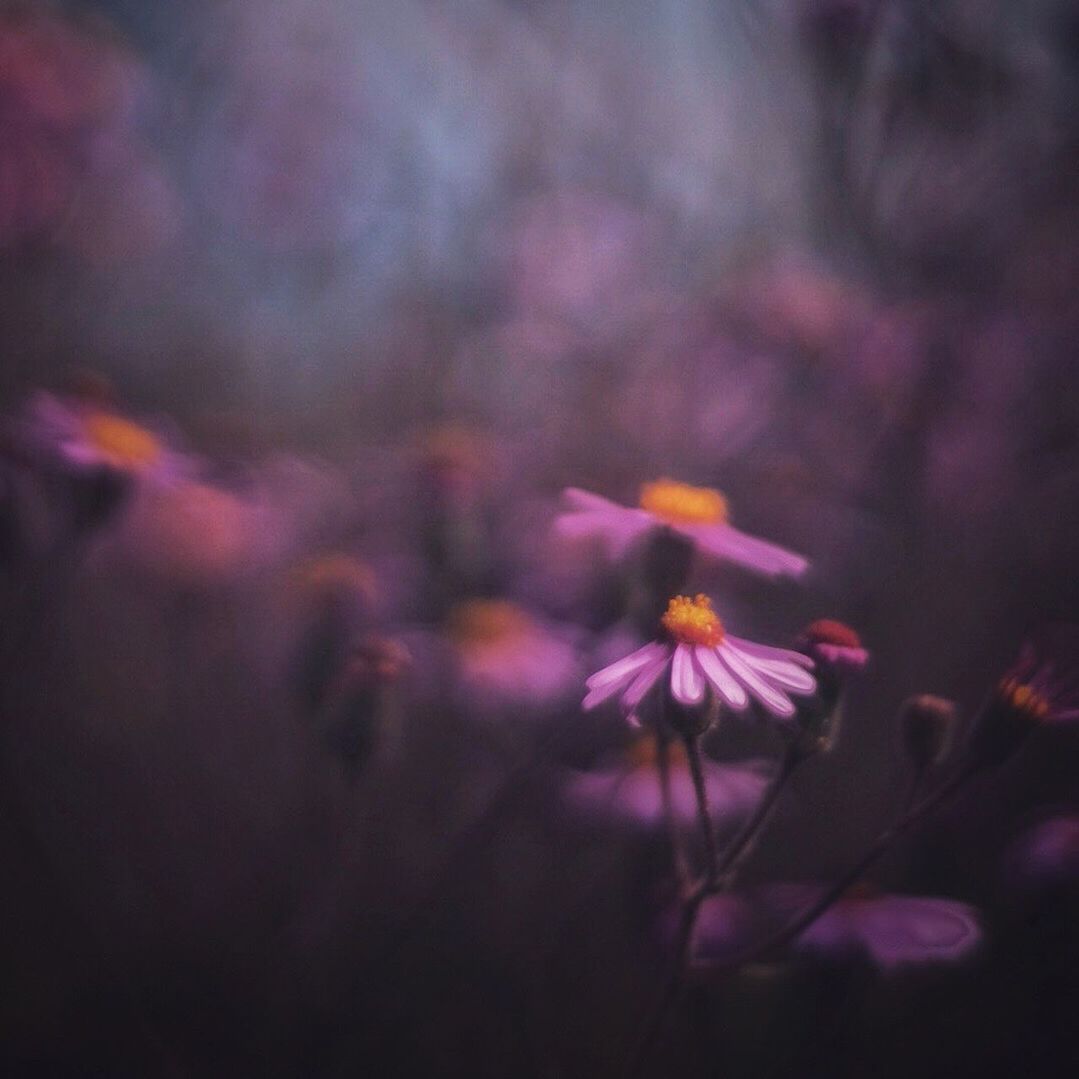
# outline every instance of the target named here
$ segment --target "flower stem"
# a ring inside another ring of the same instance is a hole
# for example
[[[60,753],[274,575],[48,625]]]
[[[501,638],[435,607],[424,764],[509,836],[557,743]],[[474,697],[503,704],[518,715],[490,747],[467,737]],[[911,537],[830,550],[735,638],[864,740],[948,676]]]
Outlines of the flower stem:
[[[705,868],[701,891],[705,892],[712,888],[718,878],[719,866],[718,846],[713,819],[710,810],[704,776],[699,736],[688,736],[684,738],[696,800],[698,818],[705,846]]]
[[[691,872],[683,838],[673,806],[671,792],[670,765],[670,741],[662,706],[656,723],[657,761],[663,813],[667,828],[674,871],[680,895],[685,892],[691,877]]]
[[[725,851],[717,869],[716,888],[729,883],[752,848],[755,840],[766,823],[784,787],[797,766],[804,758],[792,742],[784,755],[776,774],[752,816]]]
[[[893,843],[902,834],[957,792],[977,770],[968,766],[909,811],[897,822],[880,833],[864,854],[817,900],[768,938],[726,961],[723,966],[737,967],[747,962],[766,958],[796,938],[840,899],[843,895]]]

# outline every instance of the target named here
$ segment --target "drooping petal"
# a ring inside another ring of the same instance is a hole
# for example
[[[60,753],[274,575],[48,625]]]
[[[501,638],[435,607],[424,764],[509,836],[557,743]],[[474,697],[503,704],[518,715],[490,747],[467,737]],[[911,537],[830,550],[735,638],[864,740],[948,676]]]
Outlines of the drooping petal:
[[[628,713],[634,712],[644,698],[667,668],[670,658],[669,651],[665,649],[664,654],[652,662],[638,673],[622,698],[622,704]]]
[[[596,536],[606,543],[612,557],[618,557],[643,533],[654,526],[655,522],[649,515],[636,508],[622,506],[605,498],[577,488],[568,488],[562,493],[569,509],[555,517],[554,526],[556,533],[570,539]]]
[[[796,710],[789,698],[779,690],[774,687],[729,645],[726,640],[716,647],[716,654],[725,664],[734,677],[762,704],[777,717],[786,718],[793,716]]]
[[[685,644],[679,644],[675,650],[672,663],[671,684],[671,692],[676,701],[685,706],[697,705],[704,699],[706,683],[702,672],[695,662],[692,648]]]
[[[584,684],[590,689],[598,689],[615,682],[623,685],[632,674],[649,662],[666,652],[665,647],[657,642],[650,642],[642,647],[614,662],[591,675]]]
[[[679,530],[694,540],[700,549],[717,558],[735,563],[766,576],[787,576],[798,577],[804,574],[810,564],[806,558],[777,545],[750,535],[726,524],[681,526]]]
[[[787,659],[760,658],[744,652],[730,640],[726,642],[729,650],[735,653],[770,682],[791,692],[801,695],[812,694],[816,689],[816,680],[802,666]]]
[[[748,697],[745,690],[716,656],[714,649],[706,646],[698,646],[696,653],[697,660],[704,674],[726,706],[733,710],[741,711],[748,706]]]
[[[727,633],[726,640],[737,647],[739,651],[754,658],[783,660],[795,663],[809,670],[813,669],[815,664],[812,658],[799,651],[761,644]]]

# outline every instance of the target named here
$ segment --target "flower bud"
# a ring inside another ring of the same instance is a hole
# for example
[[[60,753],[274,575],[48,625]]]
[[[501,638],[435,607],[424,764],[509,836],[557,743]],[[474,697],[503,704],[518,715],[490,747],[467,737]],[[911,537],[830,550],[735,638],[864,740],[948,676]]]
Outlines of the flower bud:
[[[955,702],[929,694],[921,694],[908,698],[901,708],[899,717],[904,750],[919,770],[941,762],[949,749],[957,715]]]

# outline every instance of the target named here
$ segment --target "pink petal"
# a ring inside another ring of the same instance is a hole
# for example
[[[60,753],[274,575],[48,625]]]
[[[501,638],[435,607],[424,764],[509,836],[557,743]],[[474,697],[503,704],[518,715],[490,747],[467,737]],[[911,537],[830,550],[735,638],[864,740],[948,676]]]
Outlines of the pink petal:
[[[801,695],[813,694],[816,689],[816,680],[801,666],[784,659],[764,659],[748,655],[728,640],[727,647],[773,683],[791,692]]]
[[[770,711],[778,717],[787,718],[794,715],[796,710],[792,702],[783,694],[768,684],[725,640],[716,648],[716,654],[726,665],[737,680],[747,689]]]
[[[717,558],[727,560],[768,576],[787,576],[799,577],[805,572],[809,564],[807,559],[777,545],[742,532],[728,525],[690,525],[678,529],[695,541],[701,549]]]
[[[704,674],[727,706],[736,711],[743,711],[748,704],[748,697],[744,689],[728,671],[715,654],[714,649],[699,645],[696,652],[697,660]]]
[[[726,640],[737,647],[741,653],[760,659],[768,659],[783,660],[795,663],[807,669],[812,670],[815,664],[812,658],[798,651],[761,644],[729,634],[726,634]]]
[[[664,655],[640,671],[623,696],[622,703],[625,709],[630,712],[634,712],[645,696],[651,689],[657,680],[667,667],[669,660],[669,652],[665,650]]]
[[[664,646],[656,642],[649,643],[591,675],[584,684],[590,689],[597,689],[614,682],[625,683],[631,675],[651,660],[666,652]]]
[[[675,650],[672,664],[671,685],[672,694],[679,703],[686,706],[692,706],[700,703],[704,698],[706,687],[704,676],[694,661],[693,649],[685,644],[679,644]]]

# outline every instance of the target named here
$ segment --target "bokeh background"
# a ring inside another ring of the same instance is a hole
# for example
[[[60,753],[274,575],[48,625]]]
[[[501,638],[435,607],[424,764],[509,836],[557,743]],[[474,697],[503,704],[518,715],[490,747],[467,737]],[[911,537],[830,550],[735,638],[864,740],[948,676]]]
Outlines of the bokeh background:
[[[14,642],[5,653],[2,1063],[14,1075],[614,1075],[661,964],[653,917],[662,854],[654,840],[574,816],[561,792],[564,769],[590,766],[622,738],[617,721],[577,715],[580,682],[617,633],[623,585],[613,568],[552,543],[549,523],[567,483],[633,503],[639,483],[664,474],[723,489],[741,526],[808,554],[815,568],[805,585],[752,583],[732,572],[705,580],[746,635],[786,643],[809,618],[835,615],[856,626],[874,655],[835,751],[800,775],[751,867],[758,878],[828,878],[896,812],[909,778],[891,717],[910,692],[954,696],[968,715],[1032,630],[1079,617],[1079,407],[1074,360],[1079,318],[1079,10],[1063,0],[922,3],[915,0],[395,0],[45,0],[0,6],[0,406],[16,418],[36,391],[106,393],[209,469],[182,501],[140,503],[77,557],[13,564],[4,584]],[[875,874],[884,887],[961,898],[985,910],[987,943],[973,964],[887,979],[853,964],[754,970],[697,991],[668,1031],[656,1075],[850,1076],[1071,1075],[1079,1064],[1075,881],[1044,891],[1016,885],[1008,853],[1043,816],[1076,811],[1076,733],[1059,729],[895,849]],[[346,738],[305,696],[305,648],[331,666],[356,632],[384,634],[409,649],[409,671],[371,744]],[[468,597],[507,598],[561,643],[549,666],[573,671],[553,690],[537,675],[511,704],[468,683],[468,642],[485,635],[449,610]],[[446,500],[469,505],[470,539],[440,533]],[[324,578],[300,572],[329,550],[359,561]],[[715,751],[768,753],[768,733],[751,730]],[[19,502],[22,481],[4,472],[5,507]]]

